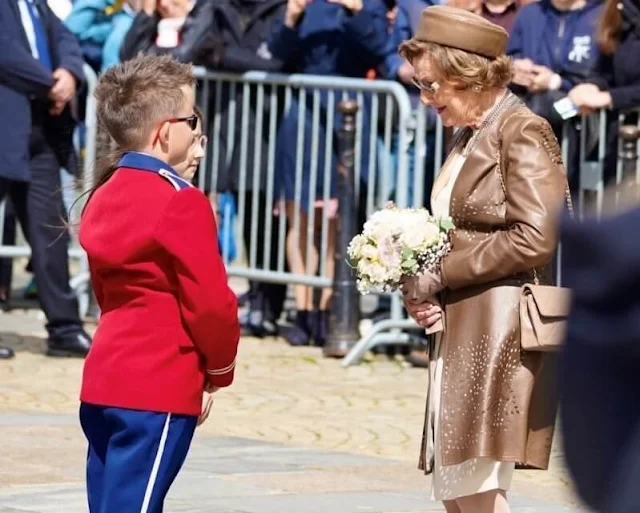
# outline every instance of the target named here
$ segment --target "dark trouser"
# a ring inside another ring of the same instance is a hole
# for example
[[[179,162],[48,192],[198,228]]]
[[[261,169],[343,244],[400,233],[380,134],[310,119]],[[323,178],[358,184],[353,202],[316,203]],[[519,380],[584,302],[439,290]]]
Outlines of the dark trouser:
[[[265,192],[258,192],[257,213],[256,259],[255,264],[258,269],[264,268],[265,264],[264,252],[265,244],[269,245],[270,262],[269,269],[276,270],[278,259],[278,244],[280,236],[280,219],[271,213],[265,211],[267,200]],[[262,312],[265,320],[273,322],[277,321],[281,314],[283,309],[287,289],[287,285],[249,280],[249,303],[250,311],[258,311]],[[245,191],[245,213],[243,227],[243,240],[249,257],[251,253],[251,230],[253,206],[253,195],[252,191]],[[271,240],[265,240],[267,215],[271,216]],[[235,192],[236,204],[239,204],[238,193]]]
[[[15,245],[16,237],[16,229],[15,214],[12,202],[8,200],[5,205],[5,212],[2,241],[2,245],[12,246]],[[0,287],[6,294],[8,299],[11,289],[13,260],[10,258],[0,258]]]
[[[29,143],[31,178],[31,182],[12,181],[0,178],[0,200],[9,195],[12,202],[16,216],[31,247],[32,253],[32,265],[41,307],[47,318],[47,329],[51,337],[62,336],[80,330],[82,325],[79,316],[77,299],[69,284],[68,252],[69,236],[66,226],[67,218],[63,202],[60,179],[60,166],[51,146],[47,142],[41,125],[34,123]]]
[[[88,503],[90,513],[127,513],[131,512],[162,513],[165,497],[184,462],[196,427],[197,417],[98,406],[82,403],[80,409],[80,421],[88,443],[86,471]]]

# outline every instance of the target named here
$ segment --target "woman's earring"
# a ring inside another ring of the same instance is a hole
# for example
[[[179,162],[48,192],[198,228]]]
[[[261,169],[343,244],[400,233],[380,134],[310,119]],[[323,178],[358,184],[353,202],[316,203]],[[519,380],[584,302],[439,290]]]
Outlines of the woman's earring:
[[[477,85],[476,85],[472,87],[472,90],[477,93],[481,91],[482,90],[481,86]]]

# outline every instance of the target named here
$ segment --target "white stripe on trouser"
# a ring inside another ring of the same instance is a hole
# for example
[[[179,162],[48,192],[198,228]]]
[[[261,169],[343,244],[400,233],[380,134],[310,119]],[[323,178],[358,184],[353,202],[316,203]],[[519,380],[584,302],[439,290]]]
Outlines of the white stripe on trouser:
[[[157,477],[168,434],[171,417],[171,413],[168,413],[166,419],[158,448],[145,492],[144,498],[140,513],[147,513],[150,501]]]

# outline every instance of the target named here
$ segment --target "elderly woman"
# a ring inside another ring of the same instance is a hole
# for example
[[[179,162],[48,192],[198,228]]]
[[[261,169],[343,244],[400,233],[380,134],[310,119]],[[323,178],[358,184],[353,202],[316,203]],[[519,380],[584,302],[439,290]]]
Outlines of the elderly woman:
[[[559,147],[548,122],[532,113],[507,87],[512,75],[510,60],[505,56],[507,32],[474,14],[446,6],[427,7],[414,38],[403,43],[399,51],[415,68],[414,84],[421,90],[422,101],[436,109],[444,125],[457,128],[452,150],[433,187],[431,202],[435,216],[451,216],[456,226],[452,236],[452,251],[443,259],[439,272],[405,282],[403,289],[407,310],[423,326],[431,330],[442,321],[443,328],[430,343],[430,383],[420,468],[433,475],[433,498],[443,501],[447,511],[460,513],[509,512],[506,496],[516,463],[532,468],[547,469],[556,411],[552,359],[543,353],[521,351],[518,308],[522,284],[538,280],[541,284],[551,283],[551,263],[558,239],[556,222],[567,188]]]

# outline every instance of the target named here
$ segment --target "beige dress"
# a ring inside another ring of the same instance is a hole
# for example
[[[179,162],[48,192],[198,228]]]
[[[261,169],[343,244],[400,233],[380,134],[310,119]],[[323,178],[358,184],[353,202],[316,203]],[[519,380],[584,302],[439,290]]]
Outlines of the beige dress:
[[[474,458],[455,465],[445,466],[441,465],[440,432],[440,396],[442,381],[444,349],[441,336],[437,333],[434,353],[430,358],[430,380],[428,404],[432,405],[427,413],[427,422],[431,422],[434,439],[435,454],[432,478],[432,500],[450,500],[496,489],[509,490],[515,466],[514,462],[501,462],[488,458]],[[454,149],[444,165],[434,184],[431,200],[433,214],[438,217],[448,217],[451,194],[458,175],[466,159],[459,150]]]

